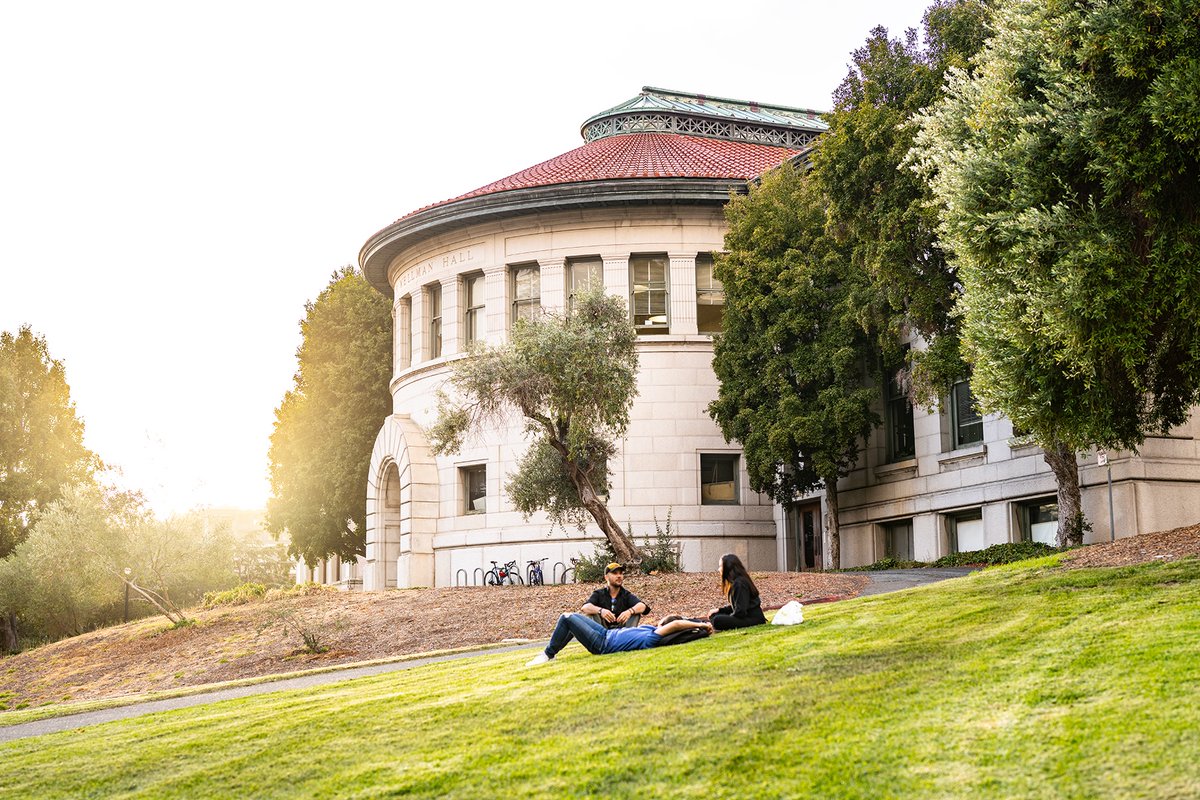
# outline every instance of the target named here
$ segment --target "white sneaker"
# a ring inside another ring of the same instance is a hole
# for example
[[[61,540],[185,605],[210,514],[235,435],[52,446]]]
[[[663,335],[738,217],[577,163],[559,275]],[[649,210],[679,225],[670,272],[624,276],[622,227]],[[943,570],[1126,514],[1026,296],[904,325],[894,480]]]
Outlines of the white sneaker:
[[[530,660],[526,664],[527,667],[538,666],[547,663],[554,659],[542,652]]]

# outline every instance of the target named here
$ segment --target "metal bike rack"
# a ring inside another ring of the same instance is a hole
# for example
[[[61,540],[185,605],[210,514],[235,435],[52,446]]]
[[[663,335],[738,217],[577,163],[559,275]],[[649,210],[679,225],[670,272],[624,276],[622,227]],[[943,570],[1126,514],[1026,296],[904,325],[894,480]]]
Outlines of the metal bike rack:
[[[558,570],[561,566],[563,569],[563,576],[565,579],[566,569],[566,565],[560,561],[554,564],[552,568],[552,574],[551,583],[559,583],[558,574]],[[565,583],[565,580],[561,582]]]
[[[476,567],[472,575],[472,585],[482,585],[484,580],[485,572],[481,567]],[[478,577],[478,581],[476,581],[476,577]]]
[[[467,571],[461,568],[455,572],[455,586],[465,586],[467,579]],[[462,577],[462,583],[459,582],[459,577],[460,573]]]

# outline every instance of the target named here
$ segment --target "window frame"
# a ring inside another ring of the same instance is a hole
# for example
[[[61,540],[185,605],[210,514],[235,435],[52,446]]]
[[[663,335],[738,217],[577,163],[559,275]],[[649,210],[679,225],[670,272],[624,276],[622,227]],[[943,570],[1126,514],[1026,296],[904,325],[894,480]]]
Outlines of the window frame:
[[[700,452],[698,465],[700,482],[700,502],[701,506],[741,505],[740,486],[740,469],[741,453],[733,452]],[[731,484],[732,499],[705,499],[705,487]],[[732,463],[732,469],[729,480],[717,481],[716,466],[722,463]],[[706,462],[712,467],[714,480],[705,483]]]
[[[714,275],[716,254],[711,253],[698,253],[695,260],[695,278],[697,299],[696,306],[697,332],[706,335],[711,335],[721,332],[726,303],[726,293],[722,282]],[[714,307],[719,307],[715,330],[710,329],[706,330],[702,321],[701,308]],[[708,275],[708,285],[701,286],[701,269],[707,267]],[[702,303],[700,299],[706,295],[710,297],[719,297],[719,302]]]
[[[567,306],[568,314],[573,308],[576,295],[598,288],[602,290],[604,286],[604,263],[601,256],[579,256],[566,259],[565,275]],[[576,267],[588,267],[589,280],[587,286],[578,288],[575,286]],[[593,285],[592,280],[593,275],[598,280],[598,285]]]
[[[430,359],[440,358],[443,352],[443,321],[442,286],[440,282],[435,282],[425,286],[429,337],[428,350]]]
[[[983,521],[982,506],[972,509],[966,509],[948,513],[944,516],[948,538],[948,549],[951,554],[962,552],[958,540],[958,523],[978,520]]]
[[[670,312],[670,259],[666,253],[636,253],[629,257],[629,302],[630,316],[638,336],[669,334],[671,325]],[[662,316],[665,321],[661,324],[646,323],[638,325],[638,316],[645,316],[647,320],[660,315],[654,313],[652,297],[657,293],[662,294]],[[653,261],[662,260],[663,276],[661,286],[651,283],[650,274]],[[644,262],[647,273],[644,292],[638,292],[636,270],[642,266],[640,262]],[[641,294],[646,294],[646,314],[640,315],[637,308],[637,297]]]
[[[916,457],[914,409],[907,395],[900,386],[898,378],[902,367],[896,367],[890,370],[885,370],[886,378],[884,390],[885,426],[887,437],[887,459],[889,463],[910,459]],[[900,434],[907,433],[908,443],[907,447],[900,447]]]
[[[515,325],[518,319],[530,319],[536,317],[541,308],[541,276],[540,265],[534,261],[520,264],[511,265],[509,269],[509,285],[511,293],[510,318],[510,326]],[[532,271],[533,275],[532,285],[534,292],[531,296],[523,298],[519,296],[520,288],[519,278],[522,272]],[[522,309],[533,309],[531,316],[522,316]]]
[[[463,303],[463,342],[465,346],[475,342],[481,342],[486,336],[486,275],[480,271],[461,275]],[[479,285],[482,302],[476,302],[481,299],[474,297],[473,286]]]
[[[1058,512],[1057,496],[1052,495],[1018,501],[1016,505],[1018,528],[1021,542],[1034,542],[1032,528],[1033,524],[1042,524],[1048,522],[1054,522],[1057,530]],[[1034,509],[1038,509],[1049,506],[1054,506],[1052,519],[1035,522],[1031,520],[1031,513]],[[1052,547],[1056,543],[1050,543]]]
[[[969,380],[962,380],[952,384],[948,400],[950,415],[949,423],[950,427],[951,449],[959,449],[983,443],[984,439],[983,430],[983,415],[978,412],[975,399],[971,390]],[[964,423],[960,418],[959,401],[960,393],[965,390],[970,401],[970,406],[974,412],[975,420]],[[977,428],[977,438],[968,438],[963,435],[963,427]]]
[[[458,513],[462,516],[483,514],[487,513],[487,467],[486,463],[463,465],[459,467],[460,486],[463,500]],[[472,498],[472,478],[475,474],[479,476],[482,493],[476,497]],[[473,502],[483,499],[483,508],[476,508]]]
[[[881,523],[884,542],[884,557],[894,558],[898,561],[915,561],[915,546],[913,534],[913,518],[907,518]],[[907,548],[907,558],[901,558],[896,552],[894,537],[902,528],[906,528]]]

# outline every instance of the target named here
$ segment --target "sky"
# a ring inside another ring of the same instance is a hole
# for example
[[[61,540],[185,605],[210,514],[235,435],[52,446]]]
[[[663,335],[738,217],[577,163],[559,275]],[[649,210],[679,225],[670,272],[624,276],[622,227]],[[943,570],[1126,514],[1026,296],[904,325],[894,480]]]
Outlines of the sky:
[[[579,125],[588,117],[637,95],[642,85],[822,110],[872,27],[883,24],[895,35],[918,24],[928,0],[544,3],[256,2],[13,2],[0,3],[0,313],[0,331],[27,325],[46,338],[51,355],[63,362],[88,446],[120,471],[109,479],[142,493],[160,516],[203,507],[262,508],[270,495],[266,458],[276,408],[292,384],[304,308],[373,233],[416,208],[468,191],[580,146]]]

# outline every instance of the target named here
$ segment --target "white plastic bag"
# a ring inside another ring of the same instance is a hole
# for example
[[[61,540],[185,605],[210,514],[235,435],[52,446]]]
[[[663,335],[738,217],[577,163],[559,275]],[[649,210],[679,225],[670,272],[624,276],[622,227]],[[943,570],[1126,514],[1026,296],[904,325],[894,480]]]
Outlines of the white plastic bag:
[[[778,610],[772,620],[772,624],[777,625],[795,625],[803,622],[803,605],[798,601],[792,600]]]

